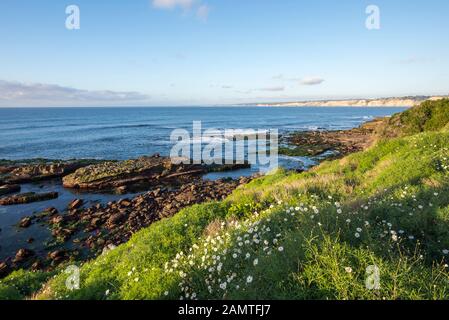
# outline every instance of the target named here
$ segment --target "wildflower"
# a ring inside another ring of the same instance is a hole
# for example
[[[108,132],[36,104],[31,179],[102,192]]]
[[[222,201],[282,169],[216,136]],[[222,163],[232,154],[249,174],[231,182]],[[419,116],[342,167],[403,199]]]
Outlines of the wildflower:
[[[442,251],[444,255],[448,255],[449,254],[449,250],[445,249]]]
[[[346,222],[346,223],[350,223],[351,221],[351,219],[347,219]]]
[[[253,265],[256,266],[258,265],[258,259],[257,258],[253,261]]]
[[[164,294],[164,296],[168,296],[169,292],[167,291],[165,291]]]
[[[280,252],[283,252],[284,250],[284,248],[282,246],[278,248],[279,253]]]
[[[398,236],[395,234],[392,235],[392,240],[396,242],[397,240],[398,242]]]
[[[360,238],[360,234],[357,232],[356,234],[355,232],[355,237],[358,238]]]
[[[248,276],[246,280],[246,281],[248,284],[252,282],[253,281],[253,277],[252,276]]]
[[[360,232],[358,233],[362,232],[362,227],[361,229],[360,227],[356,229],[358,231],[356,232]]]
[[[220,288],[223,290],[225,290],[227,286],[227,283],[225,282],[221,284],[220,283]]]
[[[341,209],[337,209],[337,213],[340,214],[342,213],[342,210]]]
[[[110,291],[108,288],[105,293],[106,296],[108,296],[110,292]]]
[[[347,273],[352,273],[352,271],[353,271],[351,267],[346,267],[345,270]]]

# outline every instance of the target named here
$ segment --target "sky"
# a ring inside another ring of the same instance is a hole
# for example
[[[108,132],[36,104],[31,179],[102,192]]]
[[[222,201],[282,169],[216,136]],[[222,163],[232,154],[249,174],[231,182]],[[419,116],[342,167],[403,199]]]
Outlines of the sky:
[[[203,0],[0,0],[0,107],[33,106],[121,106],[220,105],[261,102],[449,94],[449,1],[444,0]],[[370,15],[365,12],[369,4],[379,7],[380,29],[368,29],[365,24]],[[66,7],[76,5],[79,9],[79,29],[68,29]]]

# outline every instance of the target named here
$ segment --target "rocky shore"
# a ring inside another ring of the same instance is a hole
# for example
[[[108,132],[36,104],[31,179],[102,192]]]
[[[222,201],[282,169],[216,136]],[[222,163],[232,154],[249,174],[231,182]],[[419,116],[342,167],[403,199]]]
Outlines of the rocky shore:
[[[211,181],[202,179],[202,175],[214,171],[236,170],[249,165],[208,166],[204,165],[174,165],[169,159],[156,155],[127,161],[40,161],[29,161],[25,163],[9,162],[1,161],[0,172],[0,205],[15,205],[52,199],[58,196],[57,192],[43,193],[28,193],[20,194],[21,183],[40,181],[57,178],[64,187],[77,189],[81,193],[79,198],[67,204],[67,209],[61,212],[51,207],[41,212],[32,214],[17,221],[17,228],[26,229],[36,224],[44,226],[50,230],[53,239],[43,252],[35,252],[25,246],[4,261],[0,261],[0,277],[4,277],[11,272],[21,268],[35,270],[50,269],[65,261],[84,261],[129,240],[132,234],[161,219],[172,216],[185,207],[205,202],[225,199],[238,186],[249,182],[252,178],[242,178],[238,180],[226,179]],[[142,192],[133,198],[124,198],[118,201],[112,201],[106,204],[86,205],[81,192],[110,193],[123,194],[131,192]],[[33,243],[35,239],[29,238],[28,243]]]
[[[386,120],[385,118],[379,118],[364,124],[356,128],[348,130],[327,131],[317,130],[312,131],[296,132],[285,137],[283,142],[287,145],[279,148],[279,152],[285,155],[292,156],[323,157],[320,159],[331,159],[340,158],[352,153],[364,150],[373,144],[378,137],[378,132],[383,126]],[[325,156],[323,156],[325,153],[329,153]]]

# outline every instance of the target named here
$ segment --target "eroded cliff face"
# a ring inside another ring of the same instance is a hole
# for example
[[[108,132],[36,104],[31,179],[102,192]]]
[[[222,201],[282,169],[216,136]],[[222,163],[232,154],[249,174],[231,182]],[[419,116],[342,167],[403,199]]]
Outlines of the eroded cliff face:
[[[284,103],[265,103],[257,104],[257,106],[270,106],[289,107],[287,106],[296,107],[412,107],[418,105],[424,101],[429,100],[435,101],[436,100],[440,100],[448,97],[442,96],[434,96],[430,97],[420,97],[392,98],[370,99],[361,99],[339,100],[331,100],[309,101],[288,102]]]

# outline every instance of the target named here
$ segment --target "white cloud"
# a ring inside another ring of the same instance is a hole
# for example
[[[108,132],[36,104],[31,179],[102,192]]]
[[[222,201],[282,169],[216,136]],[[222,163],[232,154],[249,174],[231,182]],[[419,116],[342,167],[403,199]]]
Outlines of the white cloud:
[[[324,82],[325,81],[323,78],[319,77],[306,77],[302,78],[296,77],[287,77],[282,74],[279,74],[272,77],[273,80],[277,80],[285,82],[287,81],[290,82],[298,82],[298,80],[301,85],[307,85],[311,86],[314,85],[318,85]]]
[[[201,21],[206,21],[208,18],[210,11],[210,7],[208,5],[204,4],[200,6],[199,6],[197,10],[197,15],[198,19],[203,20]]]
[[[207,21],[211,9],[209,5],[203,4],[201,0],[151,0],[153,7],[157,9],[170,10],[177,9],[181,9],[185,12],[191,12],[196,13],[196,18],[202,21]]]
[[[306,85],[310,86],[322,84],[325,80],[323,78],[317,77],[307,77],[300,80],[300,82],[301,85]]]
[[[281,86],[283,87],[270,87],[258,89],[261,91],[266,91],[275,92],[284,91],[285,89],[285,87]]]
[[[164,9],[173,9],[179,7],[183,8],[184,9],[190,9],[194,4],[195,0],[152,0],[152,3],[155,8]]]
[[[142,103],[149,100],[151,96],[136,92],[101,90],[84,90],[49,84],[12,82],[0,80],[0,105],[7,106],[36,106],[41,105],[48,106],[59,105],[63,106],[68,105],[94,105],[103,104],[114,105],[138,103]]]

